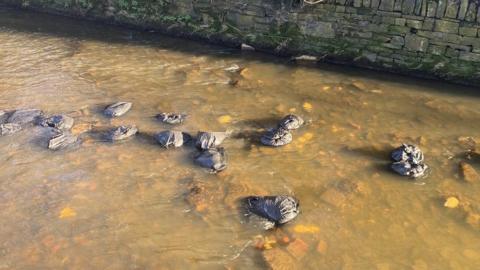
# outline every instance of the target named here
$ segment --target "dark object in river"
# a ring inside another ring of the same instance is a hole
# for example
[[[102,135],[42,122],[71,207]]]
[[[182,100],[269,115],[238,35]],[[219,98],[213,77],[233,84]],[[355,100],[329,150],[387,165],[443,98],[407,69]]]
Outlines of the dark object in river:
[[[0,110],[0,124],[1,124],[5,123],[9,116],[8,113],[2,110]]]
[[[21,125],[25,125],[30,124],[35,122],[37,118],[42,116],[43,114],[44,113],[40,110],[36,109],[24,109],[20,110],[17,110],[12,113],[9,117],[7,121],[8,123],[12,123]]]
[[[0,136],[9,135],[13,134],[21,130],[22,128],[22,126],[18,124],[14,123],[7,123],[3,124],[0,124]]]
[[[188,134],[180,131],[176,131],[166,130],[168,131],[163,131],[155,135],[155,138],[160,145],[165,148],[176,147],[180,147],[184,144],[191,140],[191,136]]]
[[[174,125],[183,123],[187,116],[186,114],[167,113],[162,113],[157,115],[157,119],[165,123]]]
[[[40,117],[38,121],[38,125],[45,127],[50,127],[63,130],[70,130],[72,127],[74,123],[74,119],[68,116],[64,115],[53,115],[55,116],[47,117]]]
[[[283,146],[291,142],[293,138],[291,133],[286,129],[282,127],[277,127],[279,128],[268,130],[260,139],[261,143],[265,145],[270,146],[276,147]]]
[[[138,130],[135,125],[129,125],[127,126],[120,126],[111,130],[111,131],[107,133],[106,138],[107,140],[112,141],[117,141],[126,139],[131,137],[135,135],[138,131]]]
[[[74,135],[67,131],[60,131],[52,137],[49,141],[48,148],[52,150],[58,150],[66,148],[76,143],[78,139],[78,137]]]
[[[196,144],[195,144],[198,149],[205,150],[218,147],[228,136],[228,132],[198,132],[196,140]]]
[[[279,225],[284,224],[294,219],[299,213],[299,201],[294,197],[283,195],[278,196],[253,196],[247,197],[242,200],[246,211],[246,216],[249,217],[253,215],[260,217],[263,228],[267,230]]]
[[[424,176],[428,167],[424,162],[424,156],[422,151],[418,147],[414,145],[402,144],[403,145],[391,152],[391,157],[394,162],[391,165],[392,170],[396,172],[401,175],[416,178]]]
[[[213,148],[205,150],[201,152],[197,155],[195,157],[195,162],[199,165],[210,170],[212,173],[216,173],[224,170],[227,166],[227,157],[224,148],[220,147],[218,148]]]
[[[287,130],[292,130],[300,128],[304,123],[304,121],[301,117],[296,115],[291,114],[286,116],[279,122],[278,126],[279,126]]]
[[[132,103],[128,102],[117,102],[105,108],[104,113],[106,116],[111,117],[116,117],[121,116],[128,112],[131,108],[132,107]]]

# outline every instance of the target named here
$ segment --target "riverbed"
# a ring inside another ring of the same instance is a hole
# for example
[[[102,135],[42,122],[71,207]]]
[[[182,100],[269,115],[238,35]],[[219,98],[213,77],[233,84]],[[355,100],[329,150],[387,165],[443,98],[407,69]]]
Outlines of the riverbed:
[[[458,165],[462,161],[480,170],[480,155],[475,154],[475,143],[480,141],[480,90],[474,88],[331,65],[294,65],[287,59],[167,37],[158,34],[70,19],[0,8],[0,109],[37,108],[49,114],[64,113],[75,118],[74,132],[83,140],[79,147],[53,152],[40,141],[40,127],[32,127],[13,136],[0,136],[0,269],[269,269],[480,269],[480,180],[465,181]],[[224,142],[230,164],[224,172],[211,174],[193,163],[194,148],[163,149],[150,137],[153,133],[172,128],[153,117],[160,112],[179,112],[189,115],[185,123],[174,128],[195,135],[197,131],[232,131],[233,136]],[[300,199],[301,213],[296,219],[275,231],[266,232],[245,222],[239,213],[237,200],[245,195],[290,195]],[[404,142],[420,145],[430,169],[427,177],[415,180],[396,175],[388,169],[390,150]],[[272,148],[259,145],[258,136],[288,113],[298,114],[308,122],[293,134],[293,142],[285,147]],[[123,124],[136,124],[141,134],[120,144],[95,139],[90,133]],[[102,108],[116,101],[131,101],[134,107],[124,116],[110,120],[102,115]],[[245,67],[237,83],[223,70],[233,65]],[[460,203],[454,207],[444,207],[448,197],[456,197]]]

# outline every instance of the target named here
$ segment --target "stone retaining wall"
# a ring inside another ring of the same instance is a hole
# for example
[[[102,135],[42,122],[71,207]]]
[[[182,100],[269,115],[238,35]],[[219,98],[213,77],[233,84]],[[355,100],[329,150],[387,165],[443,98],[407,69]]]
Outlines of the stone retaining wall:
[[[27,0],[0,0],[0,3],[11,4],[21,7],[109,21],[156,29],[172,34],[200,38],[237,46],[243,42],[262,50],[277,54],[290,55],[305,54],[318,56],[326,61],[346,63],[353,65],[421,76],[441,78],[462,83],[480,85],[480,0],[327,0],[320,3],[312,4],[313,0]]]

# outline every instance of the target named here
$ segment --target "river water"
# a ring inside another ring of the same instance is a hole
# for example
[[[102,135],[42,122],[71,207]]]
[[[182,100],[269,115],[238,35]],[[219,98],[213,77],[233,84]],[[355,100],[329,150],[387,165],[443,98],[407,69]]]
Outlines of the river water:
[[[36,127],[0,139],[0,269],[269,269],[480,269],[480,181],[465,182],[457,166],[462,160],[480,170],[479,157],[464,154],[480,139],[480,92],[476,89],[443,83],[328,65],[315,67],[291,65],[284,59],[165,37],[155,34],[44,15],[0,9],[0,109],[39,108],[48,114],[65,113],[75,118],[74,132],[82,137],[82,144],[76,148],[55,152],[46,149],[40,128]],[[227,170],[215,176],[192,163],[192,147],[164,150],[151,139],[151,134],[168,128],[152,116],[167,111],[187,113],[189,117],[178,129],[195,134],[198,130],[232,131],[236,134],[223,143],[230,159]],[[295,220],[275,231],[265,232],[243,220],[238,210],[237,198],[256,195],[289,194],[300,199],[301,213]],[[388,152],[403,142],[414,143],[421,147],[431,168],[428,177],[414,181],[395,175],[388,170]],[[291,112],[303,116],[309,123],[293,133],[293,143],[281,148],[269,148],[258,145],[258,133],[274,125],[276,120]],[[120,124],[136,124],[141,133],[133,139],[115,144],[99,141],[89,134]],[[134,108],[125,116],[111,120],[102,116],[101,108],[115,101],[132,101]],[[228,75],[222,70],[234,64],[246,67],[237,85],[230,85]],[[447,197],[457,197],[460,205],[443,206]]]

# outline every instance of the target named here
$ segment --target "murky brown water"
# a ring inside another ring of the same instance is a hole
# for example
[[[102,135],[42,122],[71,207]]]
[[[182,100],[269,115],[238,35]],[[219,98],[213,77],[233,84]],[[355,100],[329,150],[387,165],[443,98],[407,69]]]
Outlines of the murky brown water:
[[[313,68],[285,65],[285,60],[261,55],[244,55],[232,50],[118,28],[0,9],[0,109],[38,108],[50,113],[67,113],[75,117],[78,132],[125,123],[135,123],[144,135],[167,129],[151,117],[162,111],[186,112],[190,117],[179,129],[194,133],[198,130],[233,130],[254,133],[270,126],[279,118],[291,111],[303,116],[312,122],[294,133],[294,142],[286,147],[275,149],[260,146],[249,137],[229,139],[224,145],[229,155],[229,168],[219,175],[210,175],[192,163],[193,148],[164,151],[146,135],[116,145],[92,140],[85,132],[81,148],[53,153],[40,143],[38,127],[0,140],[0,269],[267,269],[261,251],[254,247],[256,236],[261,235],[273,241],[280,232],[263,232],[241,221],[235,207],[237,197],[254,194],[292,194],[301,201],[302,213],[282,230],[293,244],[274,243],[264,256],[276,267],[309,269],[480,269],[480,183],[464,183],[459,175],[458,164],[464,157],[465,144],[458,140],[465,135],[480,138],[480,91],[458,86],[330,66]],[[389,149],[404,142],[420,143],[432,170],[428,178],[413,182],[386,171]],[[104,105],[119,100],[134,102],[133,109],[126,116],[110,121],[98,113]],[[244,77],[236,87],[229,86],[223,69],[234,63],[247,66]],[[454,209],[443,208],[444,196],[458,196],[461,205]],[[195,185],[200,193],[186,199],[185,193]],[[480,160],[466,160],[480,170]]]

